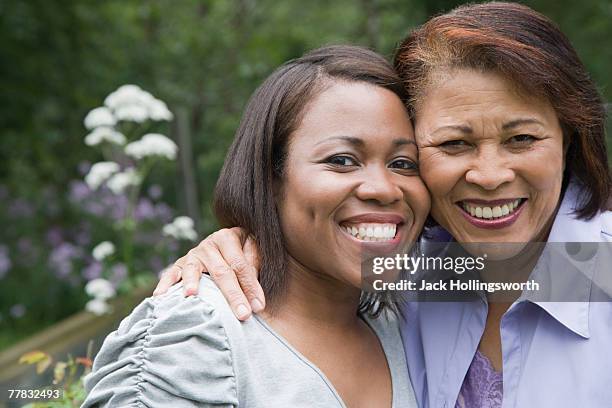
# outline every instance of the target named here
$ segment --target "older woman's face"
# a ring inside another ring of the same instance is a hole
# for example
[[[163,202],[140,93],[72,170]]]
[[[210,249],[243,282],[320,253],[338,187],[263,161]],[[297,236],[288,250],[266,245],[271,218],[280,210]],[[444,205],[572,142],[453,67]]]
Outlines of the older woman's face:
[[[292,259],[307,270],[333,277],[338,281],[359,287],[361,258],[364,250],[375,254],[399,251],[407,242],[414,242],[419,234],[429,210],[429,194],[418,174],[417,151],[411,124],[404,106],[400,99],[391,91],[370,84],[338,81],[318,95],[307,105],[301,123],[291,136],[283,179],[277,201],[286,248]]]
[[[432,196],[432,216],[460,242],[512,242],[521,243],[546,240],[560,197],[564,164],[564,150],[562,129],[554,110],[547,101],[519,94],[510,82],[495,73],[484,73],[467,70],[457,70],[438,81],[425,92],[421,103],[417,105],[415,132],[420,155],[420,172]]]

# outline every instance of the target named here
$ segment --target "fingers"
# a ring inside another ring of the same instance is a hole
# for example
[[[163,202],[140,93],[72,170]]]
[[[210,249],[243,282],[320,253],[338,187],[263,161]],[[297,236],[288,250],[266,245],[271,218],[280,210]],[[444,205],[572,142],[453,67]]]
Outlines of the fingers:
[[[248,236],[243,246],[243,249],[248,262],[258,271],[260,270],[260,259],[258,250],[257,245],[255,240],[253,236]]]
[[[199,284],[202,273],[207,271],[206,270],[204,263],[198,254],[201,250],[199,246],[190,251],[184,258],[184,264],[182,272],[183,286],[184,295],[187,296],[196,295],[198,292]]]
[[[212,242],[208,242],[201,246],[200,254],[204,256],[208,270],[213,279],[228,302],[233,312],[239,320],[246,320],[251,314],[251,308],[244,293],[238,281],[236,274],[223,257],[216,246]]]
[[[251,270],[243,275],[238,277],[238,279],[249,301],[254,312],[258,313],[265,308],[265,296],[258,279],[259,268],[260,266],[259,257],[255,241],[253,237],[249,236],[245,242],[243,249],[247,263],[251,265]]]
[[[223,258],[227,264],[234,272],[242,290],[246,296],[253,311],[258,312],[262,311],[265,305],[265,301],[263,292],[257,278],[259,274],[248,257],[243,247],[243,243],[247,245],[250,259],[256,258],[256,253],[254,240],[248,237],[242,228],[234,228],[227,230],[221,230],[211,236],[211,239]]]
[[[164,271],[161,276],[160,280],[155,289],[152,296],[157,296],[162,294],[166,292],[169,288],[177,282],[181,280],[181,268],[177,265],[178,261],[176,263]]]

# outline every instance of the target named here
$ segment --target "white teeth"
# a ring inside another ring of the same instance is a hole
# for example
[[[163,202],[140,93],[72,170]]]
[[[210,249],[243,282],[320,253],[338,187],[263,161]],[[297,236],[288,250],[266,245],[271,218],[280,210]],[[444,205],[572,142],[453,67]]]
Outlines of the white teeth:
[[[366,223],[362,224],[347,226],[343,226],[344,230],[351,235],[361,240],[368,241],[385,241],[392,240],[395,236],[397,228],[396,224]]]
[[[509,209],[508,205],[503,205],[501,209],[502,216],[508,215],[510,213],[510,209]]]
[[[464,210],[474,217],[479,218],[489,219],[503,217],[512,213],[520,204],[522,200],[518,199],[500,206],[496,206],[490,207],[484,206],[480,207],[470,203],[462,202],[462,206]]]

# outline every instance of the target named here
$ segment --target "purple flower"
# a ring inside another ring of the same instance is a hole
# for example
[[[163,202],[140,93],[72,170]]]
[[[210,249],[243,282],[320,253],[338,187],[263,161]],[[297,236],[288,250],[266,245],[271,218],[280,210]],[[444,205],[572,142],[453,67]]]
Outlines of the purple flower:
[[[34,209],[29,202],[22,198],[17,198],[11,203],[9,207],[8,212],[11,217],[19,217],[28,218],[34,216]]]
[[[22,304],[14,304],[14,305],[10,307],[9,312],[10,315],[14,318],[18,319],[24,316],[26,312],[26,307]]]
[[[157,184],[153,184],[155,185],[151,185],[148,189],[148,194],[151,199],[156,200],[160,199],[163,193],[163,191],[162,187]]]
[[[156,213],[155,208],[151,202],[151,201],[146,198],[143,198],[139,200],[134,213],[134,217],[139,221],[155,218]]]
[[[118,264],[113,265],[111,269],[111,275],[110,280],[112,284],[116,287],[127,277],[128,271],[128,270],[125,264],[121,263],[116,263]]]
[[[85,280],[90,281],[101,277],[103,268],[101,263],[96,261],[95,261],[90,264],[82,271],[82,275]]]
[[[77,204],[84,200],[90,196],[92,192],[88,185],[84,182],[79,180],[74,180],[70,182],[68,195],[69,199],[72,203]]]
[[[166,204],[162,202],[155,205],[155,209],[156,217],[163,223],[167,223],[171,221],[173,217],[173,212],[171,208]]]
[[[12,266],[11,260],[10,260],[9,256],[9,252],[8,248],[4,245],[0,245],[0,279],[3,279],[6,275]]]
[[[124,196],[115,196],[115,200],[113,201],[113,205],[110,212],[110,216],[115,220],[119,220],[125,217],[127,211],[128,203],[128,198]]]
[[[53,270],[56,276],[61,279],[64,279],[68,277],[72,271],[72,263],[73,259],[83,258],[83,253],[82,249],[77,247],[70,243],[64,242],[52,250],[48,260],[49,265]]]
[[[63,237],[62,230],[58,227],[52,227],[47,231],[46,235],[46,239],[49,244],[54,247],[59,246],[63,241]]]
[[[101,203],[97,201],[86,201],[84,206],[84,210],[88,213],[95,216],[103,216],[105,213],[105,206]]]

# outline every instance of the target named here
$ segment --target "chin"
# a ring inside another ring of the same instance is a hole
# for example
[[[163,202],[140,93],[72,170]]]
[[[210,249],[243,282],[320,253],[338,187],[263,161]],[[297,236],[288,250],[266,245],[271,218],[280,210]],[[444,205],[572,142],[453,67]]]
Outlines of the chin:
[[[493,261],[498,261],[510,259],[518,255],[524,250],[528,243],[529,242],[470,242],[466,243],[461,243],[462,247],[473,256],[483,256],[486,254],[487,259]]]

